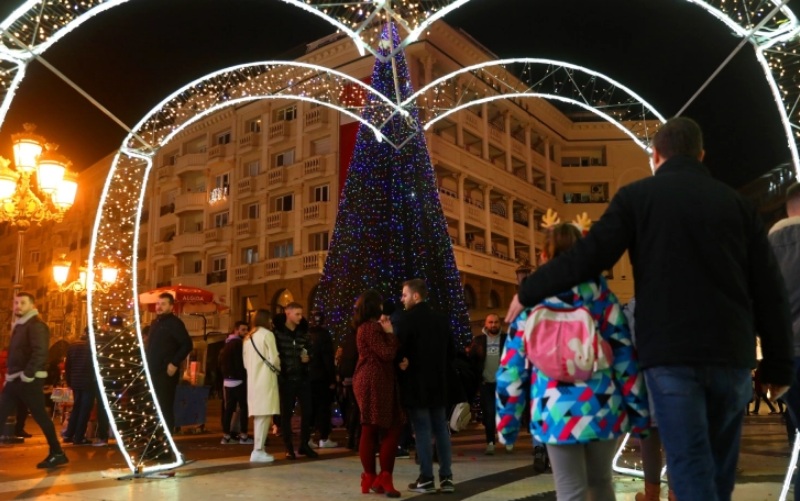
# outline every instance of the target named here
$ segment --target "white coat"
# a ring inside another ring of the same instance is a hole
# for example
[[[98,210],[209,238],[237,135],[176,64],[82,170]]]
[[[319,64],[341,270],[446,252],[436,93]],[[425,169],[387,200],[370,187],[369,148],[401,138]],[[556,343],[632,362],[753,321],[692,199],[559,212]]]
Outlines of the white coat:
[[[250,416],[259,416],[280,414],[280,403],[277,373],[273,372],[264,362],[254,348],[254,343],[258,350],[276,369],[280,370],[280,362],[274,334],[264,327],[259,327],[243,341],[243,361],[247,374],[247,388],[248,408]]]

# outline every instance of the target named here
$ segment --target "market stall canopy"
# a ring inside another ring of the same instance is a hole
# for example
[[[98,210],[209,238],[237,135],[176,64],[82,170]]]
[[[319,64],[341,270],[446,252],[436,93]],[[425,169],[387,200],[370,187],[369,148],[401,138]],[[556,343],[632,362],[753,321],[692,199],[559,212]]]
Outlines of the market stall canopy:
[[[161,294],[167,293],[173,296],[175,305],[174,310],[176,314],[184,313],[188,314],[207,313],[213,313],[229,309],[229,307],[223,303],[215,300],[214,293],[208,290],[202,288],[179,285],[158,288],[147,292],[139,294],[139,300],[140,304],[149,305],[149,310],[154,311],[154,306]]]

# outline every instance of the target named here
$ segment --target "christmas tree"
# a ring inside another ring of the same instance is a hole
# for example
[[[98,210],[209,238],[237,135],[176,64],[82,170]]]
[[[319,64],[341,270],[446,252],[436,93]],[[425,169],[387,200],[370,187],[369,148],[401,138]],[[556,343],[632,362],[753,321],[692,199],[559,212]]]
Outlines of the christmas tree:
[[[418,111],[412,108],[408,117],[394,115],[380,130],[389,140],[379,141],[373,131],[362,124],[358,131],[355,147],[339,206],[335,227],[317,296],[317,306],[325,313],[328,326],[339,340],[348,332],[356,298],[367,289],[376,289],[387,299],[399,305],[403,281],[415,278],[425,279],[429,289],[429,301],[433,308],[448,315],[457,346],[465,346],[471,339],[467,310],[431,162],[424,135],[418,126]],[[404,53],[400,52],[384,62],[376,60],[372,77],[372,87],[395,102],[401,102],[414,94]],[[390,38],[388,28],[383,29],[379,51],[386,56],[400,43],[396,29],[392,25]],[[371,96],[362,113],[367,121],[383,110],[384,104]]]

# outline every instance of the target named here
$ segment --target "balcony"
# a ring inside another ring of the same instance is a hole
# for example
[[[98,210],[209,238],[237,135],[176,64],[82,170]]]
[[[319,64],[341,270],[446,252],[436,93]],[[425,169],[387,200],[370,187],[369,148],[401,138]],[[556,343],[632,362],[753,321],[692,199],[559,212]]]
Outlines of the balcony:
[[[303,175],[308,178],[321,176],[330,174],[327,169],[326,157],[322,156],[316,156],[309,158],[303,162]]]
[[[490,139],[500,145],[504,145],[505,137],[505,132],[495,127],[491,126],[489,128],[489,135]]]
[[[242,285],[250,282],[253,277],[253,272],[254,264],[244,264],[234,268],[234,277],[233,279],[234,285]]]
[[[462,115],[464,125],[465,125],[471,128],[476,132],[481,133],[483,129],[480,117],[474,113],[466,109],[461,115]]]
[[[204,232],[194,232],[192,233],[183,233],[174,237],[171,243],[172,245],[172,252],[175,254],[189,252],[193,252],[201,250],[205,242],[205,236]]]
[[[227,270],[221,270],[212,272],[206,274],[206,285],[210,285],[218,283],[223,283],[227,282]]]
[[[283,272],[285,267],[286,259],[282,258],[268,260],[264,262],[264,271],[263,275],[266,277],[272,277],[281,276]]]
[[[268,132],[268,143],[271,144],[279,142],[288,138],[289,135],[290,125],[287,121],[282,121],[277,123],[270,125]]]
[[[310,204],[303,209],[303,225],[309,226],[328,223],[327,219],[328,209],[330,202],[315,202],[317,203]]]
[[[160,216],[164,216],[175,212],[175,202],[167,204],[160,206],[159,212]]]
[[[159,181],[164,182],[171,179],[175,176],[174,170],[174,166],[170,165],[165,165],[160,167],[157,171],[157,177]]]
[[[204,210],[207,203],[207,194],[204,192],[189,192],[178,195],[175,200],[175,213],[178,214],[189,211],[200,211]]]
[[[491,227],[492,231],[508,235],[509,231],[509,224],[508,219],[492,213],[490,215]]]
[[[171,242],[158,242],[154,244],[153,257],[162,257],[171,256]]]
[[[208,149],[207,154],[207,159],[209,160],[216,159],[220,159],[225,157],[227,153],[227,144],[218,144]]]
[[[236,238],[245,238],[250,237],[257,236],[257,219],[249,219],[235,224],[235,234]]]
[[[246,134],[239,138],[238,143],[239,149],[243,151],[248,151],[257,147],[258,147],[260,138],[260,133],[255,132],[251,132]]]
[[[458,246],[453,247],[457,267],[460,271],[497,280],[502,280],[506,282],[516,284],[516,276],[515,271],[519,265],[514,262],[494,257]]]
[[[326,107],[319,106],[305,113],[304,129],[310,131],[317,129],[328,123],[328,115],[329,111]]]
[[[466,206],[466,220],[469,222],[476,223],[482,226],[486,225],[485,224],[485,218],[484,209],[476,206],[476,205],[468,203]]]
[[[443,209],[446,214],[453,217],[457,217],[459,213],[458,203],[457,195],[453,194],[449,189],[439,187],[440,201]]]
[[[231,235],[231,226],[225,226],[223,227],[219,227],[208,229],[204,232],[204,242],[206,246],[213,246],[222,243],[229,242]]]
[[[171,281],[172,284],[181,285],[189,287],[204,287],[206,279],[205,274],[199,273],[191,274],[179,275],[172,278]]]
[[[286,183],[287,177],[287,168],[283,167],[277,167],[269,170],[267,174],[267,184],[270,188],[279,186]]]
[[[311,271],[322,274],[326,258],[327,258],[327,251],[319,251],[302,255],[302,269],[305,271]]]
[[[242,196],[251,194],[255,189],[255,177],[245,177],[247,178],[240,179],[237,183],[237,196],[241,197]]]
[[[288,229],[289,212],[276,212],[267,214],[266,223],[266,234],[273,234],[289,230]]]
[[[206,168],[207,158],[205,153],[192,153],[179,156],[176,161],[174,168],[174,175],[179,176],[187,172],[194,171],[203,170]]]

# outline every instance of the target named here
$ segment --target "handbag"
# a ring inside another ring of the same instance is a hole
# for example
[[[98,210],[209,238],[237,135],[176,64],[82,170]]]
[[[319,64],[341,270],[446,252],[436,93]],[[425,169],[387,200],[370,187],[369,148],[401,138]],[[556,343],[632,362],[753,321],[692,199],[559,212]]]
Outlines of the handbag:
[[[281,372],[265,358],[258,349],[255,344],[252,336],[250,336],[251,343],[256,352],[262,360],[274,373],[278,374]]]

